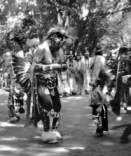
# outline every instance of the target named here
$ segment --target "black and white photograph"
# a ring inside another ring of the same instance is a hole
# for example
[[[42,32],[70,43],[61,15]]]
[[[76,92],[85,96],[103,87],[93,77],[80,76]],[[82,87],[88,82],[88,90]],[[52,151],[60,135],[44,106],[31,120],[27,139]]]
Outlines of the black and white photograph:
[[[0,156],[131,156],[131,0],[0,0]]]

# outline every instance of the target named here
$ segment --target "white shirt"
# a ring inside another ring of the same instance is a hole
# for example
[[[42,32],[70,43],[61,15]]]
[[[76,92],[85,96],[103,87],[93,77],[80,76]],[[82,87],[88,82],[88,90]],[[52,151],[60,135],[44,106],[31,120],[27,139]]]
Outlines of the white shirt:
[[[100,55],[97,55],[92,57],[89,59],[89,63],[91,78],[93,80],[97,80],[99,77],[99,75],[101,71],[105,71],[106,69],[106,60],[104,56]]]

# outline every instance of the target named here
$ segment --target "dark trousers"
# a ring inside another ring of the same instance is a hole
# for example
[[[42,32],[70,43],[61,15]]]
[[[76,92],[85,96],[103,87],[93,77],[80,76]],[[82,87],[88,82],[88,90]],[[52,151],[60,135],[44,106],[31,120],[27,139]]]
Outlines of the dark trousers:
[[[118,76],[116,84],[116,93],[114,98],[111,102],[112,109],[113,111],[116,115],[120,115],[120,113],[121,101],[127,102],[125,101],[127,101],[128,93],[128,87],[129,89],[128,84],[124,84],[122,81],[122,76],[126,75],[127,73],[122,72],[124,73],[119,73]]]

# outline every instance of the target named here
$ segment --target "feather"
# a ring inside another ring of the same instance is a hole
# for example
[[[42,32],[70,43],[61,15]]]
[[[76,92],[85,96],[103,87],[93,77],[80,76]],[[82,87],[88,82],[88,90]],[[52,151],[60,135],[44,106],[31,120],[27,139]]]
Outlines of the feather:
[[[16,82],[20,84],[25,91],[28,92],[30,90],[31,84],[31,75],[30,71],[31,63],[30,63],[24,60],[26,59],[19,57],[15,55],[13,55],[12,58],[12,64],[14,72],[16,76]]]

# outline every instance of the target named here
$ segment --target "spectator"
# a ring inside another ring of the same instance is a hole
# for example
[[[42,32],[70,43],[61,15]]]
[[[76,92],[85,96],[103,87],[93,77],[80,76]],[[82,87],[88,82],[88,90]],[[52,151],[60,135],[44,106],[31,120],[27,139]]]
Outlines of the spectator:
[[[117,73],[116,88],[116,92],[114,98],[111,102],[112,109],[114,113],[118,116],[117,119],[118,121],[122,120],[122,117],[120,115],[121,101],[125,93],[129,94],[128,93],[128,89],[129,89],[127,82],[126,84],[128,77],[129,76],[124,76],[130,74],[131,74],[131,65],[130,61],[127,61],[126,59],[126,66],[124,66],[124,71],[121,71],[120,73],[119,68]],[[119,57],[119,61],[123,60],[123,58],[124,60],[127,53],[128,49],[125,47],[121,47],[119,51],[120,56]]]

